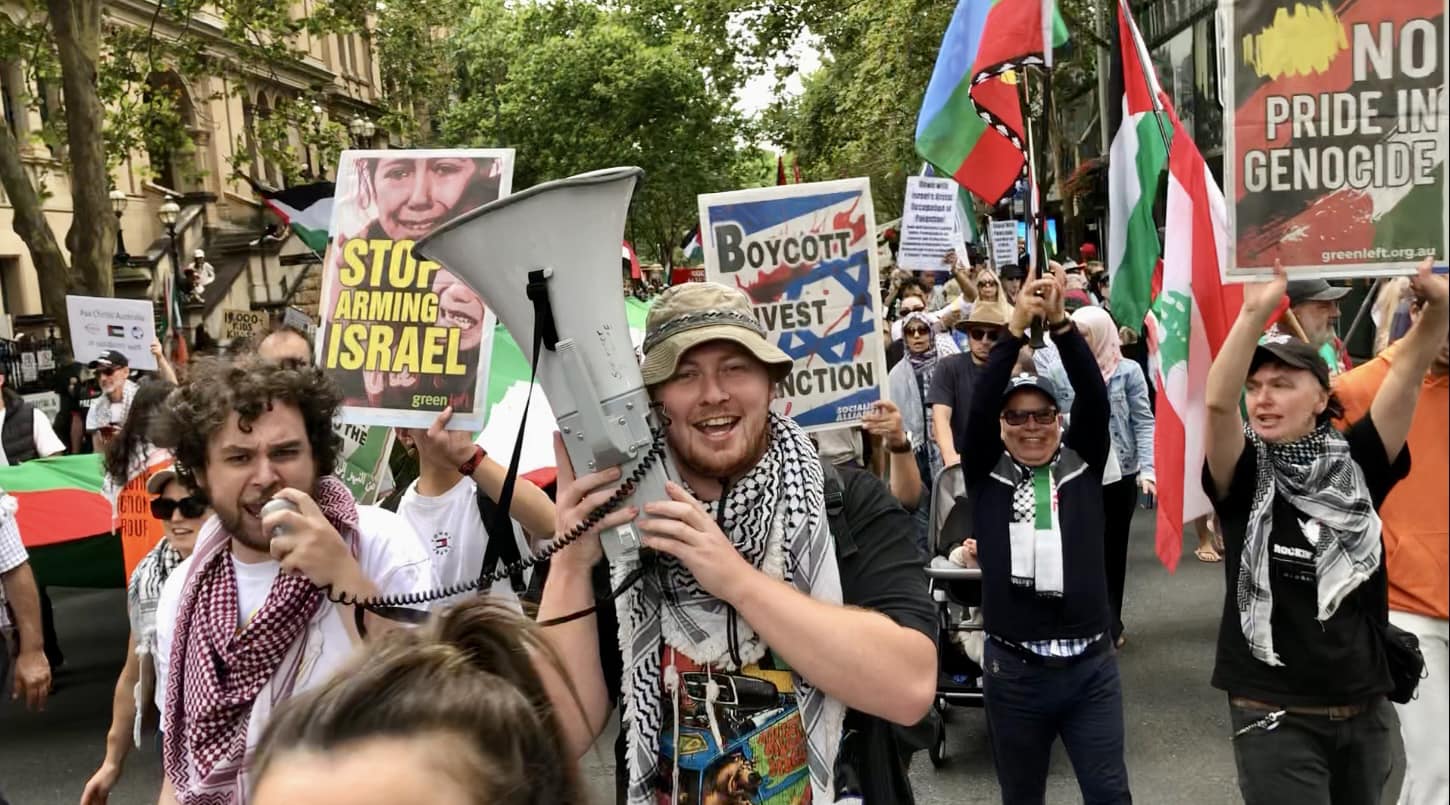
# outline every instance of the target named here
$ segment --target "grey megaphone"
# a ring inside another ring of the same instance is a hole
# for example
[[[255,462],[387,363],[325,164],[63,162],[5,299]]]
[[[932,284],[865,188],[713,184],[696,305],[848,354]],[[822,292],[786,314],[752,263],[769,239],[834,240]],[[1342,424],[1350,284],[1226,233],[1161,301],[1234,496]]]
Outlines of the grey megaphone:
[[[668,453],[645,386],[630,335],[620,274],[620,251],[630,199],[643,172],[640,168],[623,167],[596,171],[538,185],[496,201],[441,226],[415,244],[412,252],[442,265],[481,296],[512,335],[530,362],[539,343],[537,377],[555,414],[573,466],[579,474],[618,465],[625,479],[634,479],[635,488],[627,503],[638,506],[667,498],[664,480],[678,477]],[[600,534],[605,551],[611,562],[637,561],[640,540],[632,522]]]

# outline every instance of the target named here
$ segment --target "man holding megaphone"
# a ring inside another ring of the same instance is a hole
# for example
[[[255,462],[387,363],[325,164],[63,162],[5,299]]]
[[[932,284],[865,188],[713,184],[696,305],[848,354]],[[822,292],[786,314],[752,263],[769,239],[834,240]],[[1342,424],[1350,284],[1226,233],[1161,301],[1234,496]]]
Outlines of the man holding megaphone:
[[[554,558],[539,612],[541,622],[581,613],[596,605],[590,570],[602,559],[598,531],[634,521],[644,535],[643,575],[638,584],[625,585],[626,567],[616,568],[619,649],[598,639],[593,616],[569,619],[546,630],[567,666],[586,713],[578,719],[572,698],[558,702],[572,744],[581,754],[594,743],[614,703],[622,707],[625,755],[618,768],[630,803],[727,801],[726,797],[810,796],[818,805],[854,795],[871,802],[910,802],[909,782],[889,724],[913,725],[931,709],[936,678],[934,613],[912,535],[912,522],[879,480],[865,473],[824,469],[806,435],[793,420],[770,411],[775,386],[793,360],[767,340],[744,293],[714,283],[690,283],[668,289],[650,309],[643,348],[643,379],[666,421],[667,441],[683,483],[667,483],[668,500],[617,509]],[[566,533],[608,499],[622,478],[616,467],[576,476],[562,442],[555,437],[559,476],[556,533]]]

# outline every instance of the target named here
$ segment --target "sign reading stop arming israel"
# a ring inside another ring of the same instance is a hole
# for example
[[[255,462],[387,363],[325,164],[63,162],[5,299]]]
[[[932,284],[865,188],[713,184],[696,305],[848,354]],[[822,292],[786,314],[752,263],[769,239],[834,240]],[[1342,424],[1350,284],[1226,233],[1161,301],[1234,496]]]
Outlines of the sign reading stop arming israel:
[[[868,179],[853,179],[700,195],[699,206],[707,279],[743,291],[750,299],[757,319],[767,332],[767,338],[795,360],[794,367],[779,385],[774,410],[792,417],[806,430],[821,430],[855,423],[882,397],[886,376],[873,207]]]
[[[1450,100],[1447,96],[1446,0],[1387,0],[1335,3],[1288,0],[1224,0],[1225,20],[1225,192],[1231,232],[1227,277],[1240,281],[1269,273],[1278,259],[1293,276],[1344,277],[1406,273],[1427,256],[1444,266],[1450,246],[1450,183],[1446,179],[1447,132],[1450,128]]]

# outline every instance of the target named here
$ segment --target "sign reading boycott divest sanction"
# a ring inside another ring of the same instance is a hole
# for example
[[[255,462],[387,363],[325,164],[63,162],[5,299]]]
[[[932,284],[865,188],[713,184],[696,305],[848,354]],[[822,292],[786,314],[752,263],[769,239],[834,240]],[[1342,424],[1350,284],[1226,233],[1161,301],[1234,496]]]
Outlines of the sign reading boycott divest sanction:
[[[707,279],[741,290],[748,296],[768,338],[794,359],[795,365],[780,384],[775,410],[792,417],[805,429],[825,429],[859,421],[873,403],[882,399],[886,373],[882,334],[877,258],[874,246],[875,221],[868,179],[849,180],[762,188],[699,196]]]
[[[1228,278],[1241,280],[1269,273],[1276,259],[1297,276],[1341,277],[1406,273],[1428,255],[1442,266],[1450,249],[1447,225],[1446,137],[1450,134],[1450,101],[1447,97],[1446,0],[1355,0],[1337,3],[1302,0],[1225,0],[1225,193],[1232,232]]]
[[[436,263],[412,255],[413,243],[444,223],[508,194],[511,185],[513,150],[512,149],[345,151],[340,158],[333,209],[332,238],[326,255],[317,343],[319,365],[339,384],[344,396],[342,416],[346,423],[426,428],[445,407],[453,407],[450,429],[479,430],[484,422],[486,376],[496,317],[471,288]]]

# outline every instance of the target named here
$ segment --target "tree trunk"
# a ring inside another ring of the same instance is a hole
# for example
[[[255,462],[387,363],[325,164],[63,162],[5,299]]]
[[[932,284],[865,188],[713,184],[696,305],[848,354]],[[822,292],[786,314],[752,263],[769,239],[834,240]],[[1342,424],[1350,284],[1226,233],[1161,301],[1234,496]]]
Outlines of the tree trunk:
[[[100,40],[101,0],[45,0],[60,62],[71,172],[72,224],[65,238],[72,265],[81,284],[90,295],[110,297],[114,294],[112,263],[116,242],[116,221],[109,202],[110,179],[107,168],[103,129],[105,112],[96,90]]]
[[[38,277],[43,311],[54,318],[62,333],[68,333],[68,322],[65,298],[71,284],[72,271],[44,214],[42,200],[32,183],[23,161],[19,143],[8,126],[0,121],[0,186],[4,187],[13,211],[13,229],[27,246]]]

